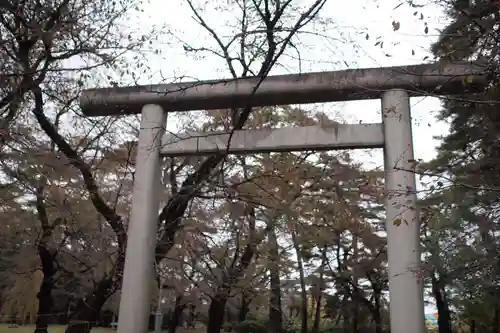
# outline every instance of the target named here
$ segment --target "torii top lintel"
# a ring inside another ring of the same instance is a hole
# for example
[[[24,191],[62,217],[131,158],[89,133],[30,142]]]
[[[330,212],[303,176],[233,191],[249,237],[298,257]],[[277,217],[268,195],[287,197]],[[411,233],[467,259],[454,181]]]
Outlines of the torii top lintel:
[[[372,68],[272,76],[263,79],[256,77],[151,85],[109,88],[98,88],[85,90],[80,99],[80,104],[84,114],[90,116],[104,116],[138,114],[145,104],[159,104],[166,112],[237,108],[249,106],[264,106],[357,100],[380,98],[381,93],[390,89],[403,89],[408,91],[411,96],[438,96],[459,94],[476,91],[485,87],[488,81],[487,67],[483,64],[466,62],[459,63],[439,63],[392,67]]]

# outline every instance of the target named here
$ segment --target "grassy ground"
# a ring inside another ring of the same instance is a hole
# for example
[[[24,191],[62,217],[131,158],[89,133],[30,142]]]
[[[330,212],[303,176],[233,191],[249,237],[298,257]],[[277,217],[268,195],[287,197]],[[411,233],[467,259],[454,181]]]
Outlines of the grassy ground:
[[[21,326],[14,328],[9,328],[7,324],[0,324],[0,333],[33,333],[35,328],[33,325]],[[62,325],[50,325],[48,332],[51,333],[64,333],[66,326]],[[95,333],[116,333],[116,331],[110,328],[95,328],[90,332]]]
[[[34,333],[34,325],[22,326],[15,328],[9,328],[7,324],[0,324],[0,333]],[[49,333],[64,333],[66,326],[64,325],[50,325],[49,328]],[[93,328],[90,333],[116,333],[116,330],[109,328],[97,328]],[[178,328],[176,332],[179,333],[194,333],[205,332],[199,329],[197,330],[193,330]]]

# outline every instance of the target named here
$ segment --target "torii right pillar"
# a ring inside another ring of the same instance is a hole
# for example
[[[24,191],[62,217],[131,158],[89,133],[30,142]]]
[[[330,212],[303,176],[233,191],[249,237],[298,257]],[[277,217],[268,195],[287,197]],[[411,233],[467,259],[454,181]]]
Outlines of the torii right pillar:
[[[414,158],[409,95],[405,90],[393,89],[382,93],[382,114],[385,140],[384,149],[387,245],[390,304],[390,323],[391,333],[422,333],[426,332],[424,314],[423,282],[418,271],[421,259],[420,242],[420,225],[417,207],[417,194],[414,168],[415,164]]]

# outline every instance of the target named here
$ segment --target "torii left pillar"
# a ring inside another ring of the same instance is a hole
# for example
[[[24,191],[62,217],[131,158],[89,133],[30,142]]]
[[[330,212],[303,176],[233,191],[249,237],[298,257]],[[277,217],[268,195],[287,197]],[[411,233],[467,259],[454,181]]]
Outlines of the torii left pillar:
[[[133,188],[131,216],[128,231],[128,239],[118,321],[118,333],[146,333],[148,325],[152,292],[151,288],[154,271],[154,254],[156,245],[157,225],[160,195],[160,156],[161,140],[164,134],[167,120],[167,114],[160,106],[151,104],[143,106],[137,152],[135,178]]]

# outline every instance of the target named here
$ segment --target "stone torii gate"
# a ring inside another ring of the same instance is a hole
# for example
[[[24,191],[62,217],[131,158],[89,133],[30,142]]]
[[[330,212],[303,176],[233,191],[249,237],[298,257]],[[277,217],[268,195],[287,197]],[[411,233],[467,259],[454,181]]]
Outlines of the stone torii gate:
[[[425,329],[423,291],[423,283],[412,270],[420,261],[419,222],[416,207],[417,198],[415,176],[411,171],[414,161],[409,96],[416,96],[460,94],[484,87],[487,82],[484,66],[468,63],[452,64],[431,64],[383,68],[358,69],[328,72],[270,76],[262,80],[256,77],[171,84],[95,89],[86,90],[81,97],[80,103],[84,114],[91,116],[142,114],[137,154],[135,179],[119,315],[118,333],[143,333],[147,332],[150,301],[150,283],[153,273],[159,204],[160,156],[207,155],[219,152],[246,153],[281,151],[322,150],[365,148],[384,148],[386,200],[386,218],[390,304],[390,327],[392,333],[423,333]],[[259,130],[242,130],[234,132],[228,149],[229,133],[202,133],[178,136],[164,135],[168,112],[293,104],[372,99],[381,99],[382,123],[340,125],[334,130],[317,126]],[[394,219],[406,222],[397,226]]]

